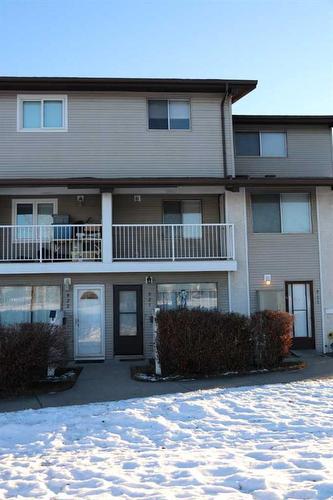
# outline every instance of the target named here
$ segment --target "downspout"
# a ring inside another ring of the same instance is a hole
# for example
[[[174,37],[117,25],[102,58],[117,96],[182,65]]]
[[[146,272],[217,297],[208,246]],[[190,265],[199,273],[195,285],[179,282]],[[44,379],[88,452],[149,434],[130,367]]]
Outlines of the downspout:
[[[226,100],[229,96],[229,88],[228,83],[226,83],[224,96],[222,100],[221,107],[221,114],[222,134],[222,147],[223,163],[224,177],[227,177],[228,172],[227,171],[227,162],[226,147],[225,126],[225,120],[224,105],[226,101]]]

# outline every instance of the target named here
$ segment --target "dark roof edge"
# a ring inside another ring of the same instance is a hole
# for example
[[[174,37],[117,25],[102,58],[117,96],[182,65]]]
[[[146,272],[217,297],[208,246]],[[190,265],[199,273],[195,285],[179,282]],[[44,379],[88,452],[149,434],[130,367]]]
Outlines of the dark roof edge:
[[[131,91],[162,92],[191,92],[224,93],[228,87],[233,95],[233,103],[256,88],[257,80],[210,79],[153,78],[102,78],[80,77],[22,77],[0,76],[0,90],[31,91],[38,91],[42,92],[49,91]]]
[[[90,187],[99,188],[136,187],[160,187],[191,186],[212,186],[249,187],[272,187],[295,186],[333,186],[333,177],[305,177],[301,178],[273,177],[242,177],[224,178],[220,177],[188,178],[174,178],[116,178],[112,179],[108,178],[76,178],[46,179],[27,178],[17,179],[0,179],[0,187],[14,187],[65,186],[71,188],[86,188]]]
[[[233,115],[233,120],[234,124],[280,124],[317,125],[323,125],[333,127],[333,115]]]

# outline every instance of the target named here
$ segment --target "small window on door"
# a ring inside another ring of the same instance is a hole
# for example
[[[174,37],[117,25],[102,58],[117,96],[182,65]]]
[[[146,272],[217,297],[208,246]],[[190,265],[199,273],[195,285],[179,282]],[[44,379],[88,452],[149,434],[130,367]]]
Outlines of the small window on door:
[[[124,290],[119,292],[119,336],[137,336],[137,292],[134,290]]]
[[[182,230],[182,237],[188,239],[196,239],[202,237],[202,208],[200,200],[170,200],[163,202],[163,220],[164,224],[179,224],[183,225]]]

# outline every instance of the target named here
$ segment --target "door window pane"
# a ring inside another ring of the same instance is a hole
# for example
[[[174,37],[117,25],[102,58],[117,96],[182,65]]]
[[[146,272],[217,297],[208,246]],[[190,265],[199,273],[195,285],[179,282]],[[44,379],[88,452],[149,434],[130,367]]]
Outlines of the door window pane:
[[[183,200],[182,205],[182,224],[202,224],[202,215],[201,204],[200,200]],[[194,238],[194,239],[202,237],[202,227],[189,226],[183,228],[183,237],[186,238]]]
[[[49,128],[61,128],[63,125],[63,101],[44,101],[43,112],[44,127]]]
[[[150,100],[148,102],[149,124],[149,129],[168,129],[168,104],[167,100]]]
[[[253,231],[259,233],[270,233],[281,232],[280,211],[280,194],[261,194],[259,195],[252,195],[252,205],[253,227]]]
[[[119,335],[122,336],[136,336],[137,334],[137,314],[135,313],[120,313],[119,316]]]
[[[88,291],[93,293],[87,293],[87,290],[83,291],[79,290],[79,301],[77,315],[78,324],[77,335],[77,347],[79,355],[98,355],[102,354],[102,323],[101,300],[101,290],[93,289]]]
[[[307,327],[307,311],[295,310],[294,313],[294,336],[297,337],[306,337],[308,336]]]
[[[260,151],[259,132],[236,132],[235,137],[235,142],[236,154],[239,156],[260,156]]]
[[[54,206],[53,203],[38,203],[37,210],[37,224],[40,225],[51,225],[53,221]]]
[[[137,307],[137,292],[135,291],[120,291],[119,294],[119,309],[120,313],[136,313]]]
[[[165,224],[180,224],[182,223],[181,202],[179,201],[165,201],[163,204],[163,220]]]
[[[41,101],[23,101],[23,128],[41,128]]]
[[[190,129],[190,109],[188,101],[169,101],[170,125],[170,129]]]
[[[196,308],[201,308],[211,310],[217,310],[217,287],[216,283],[183,283],[181,284],[159,284],[157,288],[158,294],[157,302],[159,307],[164,310],[182,308],[187,308],[191,309]]]
[[[290,313],[294,315],[294,324],[293,329],[294,333],[294,337],[312,337],[311,313],[311,289],[309,283],[293,283],[288,285],[288,309]]]
[[[281,195],[282,224],[283,233],[307,233],[311,232],[310,202],[308,193],[287,193]]]
[[[18,205],[17,203],[16,214],[16,225],[32,225],[33,223],[33,204],[31,203],[19,203]]]
[[[269,157],[285,157],[287,153],[286,150],[286,134],[277,132],[261,132],[261,155]]]
[[[16,226],[23,226],[15,228],[15,236],[16,240],[29,240],[33,239],[33,227],[23,227],[26,226],[31,226],[33,223],[33,204],[29,203],[25,204],[26,203],[21,203],[16,205]]]

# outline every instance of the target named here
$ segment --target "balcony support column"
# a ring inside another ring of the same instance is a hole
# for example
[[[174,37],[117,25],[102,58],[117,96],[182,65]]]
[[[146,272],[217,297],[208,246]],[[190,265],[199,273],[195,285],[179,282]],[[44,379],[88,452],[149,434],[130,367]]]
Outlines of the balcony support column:
[[[244,187],[237,192],[225,191],[225,215],[226,223],[230,223],[234,224],[235,258],[237,262],[237,271],[228,273],[229,309],[232,312],[236,312],[248,315],[250,314],[249,283],[248,256],[247,222],[246,205],[246,193]]]
[[[102,195],[102,259],[103,263],[112,263],[113,260],[112,249],[113,251],[112,236],[113,213],[112,215],[113,206],[112,193],[103,192]]]

